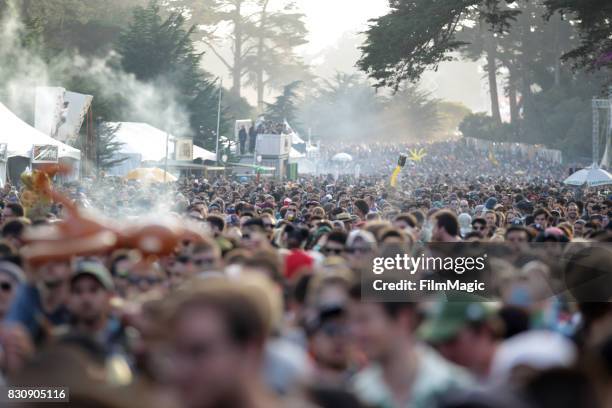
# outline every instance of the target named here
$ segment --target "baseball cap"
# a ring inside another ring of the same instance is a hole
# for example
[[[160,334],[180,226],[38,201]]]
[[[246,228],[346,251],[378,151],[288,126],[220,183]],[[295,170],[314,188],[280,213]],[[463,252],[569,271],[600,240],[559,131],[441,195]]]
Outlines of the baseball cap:
[[[3,273],[7,275],[17,283],[21,283],[25,282],[25,276],[21,268],[13,263],[6,261],[0,261],[0,273]]]
[[[113,281],[110,273],[106,267],[99,262],[95,261],[82,261],[77,264],[75,272],[71,278],[71,282],[73,282],[78,278],[86,275],[92,277],[98,281],[106,290],[111,291],[114,289]]]
[[[494,308],[491,303],[471,301],[440,301],[432,316],[421,326],[419,333],[422,338],[428,342],[436,344],[443,343],[452,339],[458,334],[460,330],[469,324],[483,322],[489,319],[494,312]]]

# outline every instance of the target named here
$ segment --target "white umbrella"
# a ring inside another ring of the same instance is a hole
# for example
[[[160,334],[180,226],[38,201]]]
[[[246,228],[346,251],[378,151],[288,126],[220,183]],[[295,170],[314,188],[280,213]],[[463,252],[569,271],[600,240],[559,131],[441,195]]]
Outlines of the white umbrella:
[[[353,160],[352,156],[346,153],[339,153],[332,157],[332,161],[343,162],[349,162]]]
[[[612,184],[612,175],[608,172],[600,168],[595,164],[576,172],[564,180],[564,184],[576,186],[581,186],[585,184],[590,187],[606,185]]]

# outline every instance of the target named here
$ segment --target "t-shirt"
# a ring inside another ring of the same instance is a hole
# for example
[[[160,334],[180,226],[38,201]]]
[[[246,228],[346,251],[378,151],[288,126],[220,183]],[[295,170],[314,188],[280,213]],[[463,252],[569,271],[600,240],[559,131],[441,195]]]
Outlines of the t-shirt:
[[[425,345],[418,345],[416,351],[418,358],[418,371],[411,390],[409,401],[403,406],[397,406],[391,392],[385,382],[382,369],[379,365],[373,364],[356,375],[353,384],[353,390],[360,400],[371,406],[382,408],[426,408],[434,406],[449,391],[454,389],[458,390],[466,388],[472,385],[472,378],[466,371],[442,358],[436,351]]]
[[[41,322],[48,321],[52,326],[57,326],[68,323],[69,319],[69,313],[66,307],[63,305],[51,313],[47,313],[43,310],[42,303],[39,291],[36,286],[28,284],[19,286],[14,300],[5,318],[5,322],[10,323],[20,323],[26,328],[34,341],[38,342],[41,338],[43,334]]]

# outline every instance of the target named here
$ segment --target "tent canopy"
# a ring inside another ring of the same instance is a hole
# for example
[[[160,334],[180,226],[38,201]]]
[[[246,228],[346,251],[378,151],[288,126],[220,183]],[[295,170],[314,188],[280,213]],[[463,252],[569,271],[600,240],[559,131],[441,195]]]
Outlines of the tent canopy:
[[[18,117],[0,102],[0,143],[7,143],[8,157],[20,156],[30,158],[33,145],[52,145],[58,147],[58,158],[70,158],[76,160],[80,160],[81,154],[79,150],[56,140],[32,127]]]
[[[194,160],[199,158],[200,159],[205,160],[216,161],[217,159],[215,153],[209,151],[196,145],[193,145],[193,158]]]
[[[129,122],[108,122],[109,125],[113,126],[121,125],[116,133],[116,141],[123,144],[120,153],[126,155],[140,155],[143,162],[149,161],[158,162],[165,159],[166,155],[166,144],[167,140],[167,152],[169,157],[173,156],[176,138],[171,135],[168,136],[166,132],[145,123]]]
[[[348,154],[343,152],[344,153],[339,153],[332,157],[332,161],[339,162],[349,162],[353,160],[352,156]]]
[[[612,185],[612,175],[606,171],[600,168],[595,163],[587,168],[579,170],[564,180],[564,184],[578,186],[586,185],[590,187],[606,185]]]

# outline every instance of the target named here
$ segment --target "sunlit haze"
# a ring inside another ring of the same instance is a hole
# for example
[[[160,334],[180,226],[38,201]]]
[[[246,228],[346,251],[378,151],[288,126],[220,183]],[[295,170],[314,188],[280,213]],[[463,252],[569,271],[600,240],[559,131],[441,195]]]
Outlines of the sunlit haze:
[[[305,54],[314,54],[329,46],[334,45],[345,32],[360,32],[367,27],[368,20],[383,15],[388,9],[388,0],[296,0],[306,16],[307,26],[310,32],[309,43],[304,49]]]

